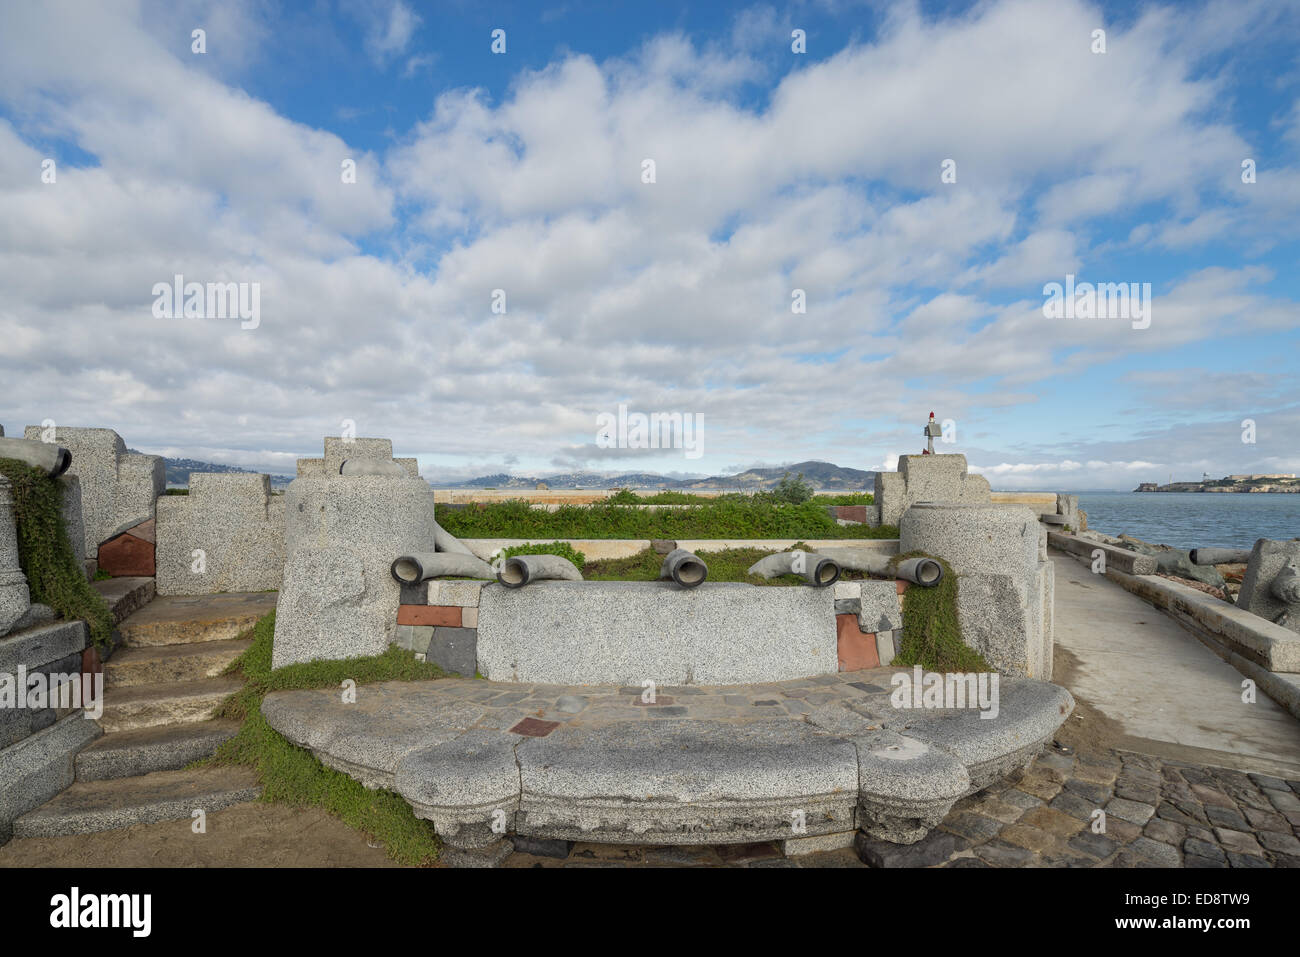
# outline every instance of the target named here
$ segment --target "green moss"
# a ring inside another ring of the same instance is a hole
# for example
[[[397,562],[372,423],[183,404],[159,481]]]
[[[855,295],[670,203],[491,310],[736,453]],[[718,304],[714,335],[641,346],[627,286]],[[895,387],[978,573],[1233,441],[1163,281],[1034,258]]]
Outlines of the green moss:
[[[905,590],[903,615],[904,625],[901,646],[891,665],[898,666],[920,665],[928,671],[969,673],[994,671],[979,652],[963,643],[957,611],[958,578],[942,559],[935,558],[943,568],[943,577],[937,586],[928,588],[912,585]],[[900,561],[915,557],[931,557],[922,552],[911,552],[893,557],[889,567],[892,572]]]
[[[558,541],[547,543],[530,543],[508,547],[502,551],[502,559],[518,555],[537,555],[542,554],[559,556],[565,558],[575,565],[578,569],[582,569],[586,563],[586,556],[567,542]]]
[[[298,664],[271,670],[275,612],[260,619],[252,632],[253,643],[225,672],[242,676],[246,685],[224,703],[217,716],[242,721],[239,732],[200,765],[245,765],[257,769],[263,788],[262,800],[295,806],[322,808],[383,845],[394,860],[407,865],[429,865],[437,859],[440,845],[431,823],[415,817],[408,803],[389,790],[368,790],[350,776],[326,767],[308,751],[293,745],[266,722],[260,708],[264,695],[273,690],[338,687],[348,678],[360,684],[392,680],[427,680],[445,675],[437,666],[416,660],[412,652],[392,646],[380,656]]]
[[[102,597],[87,582],[84,568],[77,560],[68,537],[62,513],[63,483],[39,469],[18,460],[0,458],[0,471],[9,481],[12,488],[20,565],[27,580],[32,602],[48,605],[65,620],[84,620],[88,625],[92,642],[100,648],[111,642],[113,623],[112,614]]]

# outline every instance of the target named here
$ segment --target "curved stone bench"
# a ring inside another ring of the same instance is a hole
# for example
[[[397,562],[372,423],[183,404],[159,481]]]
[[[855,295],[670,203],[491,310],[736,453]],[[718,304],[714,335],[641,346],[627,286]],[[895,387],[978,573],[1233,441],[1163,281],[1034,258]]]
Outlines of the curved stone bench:
[[[901,710],[891,706],[892,668],[788,682],[664,689],[663,705],[647,705],[616,687],[525,686],[463,679],[359,686],[356,704],[343,704],[336,690],[276,692],[266,696],[262,712],[277,731],[368,786],[393,788],[454,848],[484,848],[511,833],[541,838],[619,843],[690,844],[743,843],[864,831],[873,837],[898,843],[916,842],[943,819],[955,801],[1030,761],[1072,711],[1074,699],[1062,688],[1032,679],[1000,679],[997,716],[989,720],[973,709]],[[558,710],[576,701],[575,714]]]

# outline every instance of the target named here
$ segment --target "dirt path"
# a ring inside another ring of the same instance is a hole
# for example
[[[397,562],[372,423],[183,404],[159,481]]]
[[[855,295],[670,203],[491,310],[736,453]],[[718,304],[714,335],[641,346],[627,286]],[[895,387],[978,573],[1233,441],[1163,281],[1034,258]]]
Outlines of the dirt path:
[[[193,834],[188,819],[134,826],[127,829],[52,838],[21,838],[0,848],[0,867],[397,867],[382,847],[370,847],[364,836],[320,809],[297,809],[282,805],[257,802],[236,805],[207,816],[207,834]]]

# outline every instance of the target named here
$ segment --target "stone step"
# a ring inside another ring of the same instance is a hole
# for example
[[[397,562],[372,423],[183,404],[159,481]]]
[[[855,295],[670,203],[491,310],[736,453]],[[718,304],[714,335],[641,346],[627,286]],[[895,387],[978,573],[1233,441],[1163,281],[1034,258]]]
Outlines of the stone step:
[[[79,753],[75,759],[76,779],[83,782],[131,777],[161,771],[181,769],[191,762],[210,756],[218,746],[233,737],[241,725],[234,721],[209,721],[205,722],[159,726],[107,734]]]
[[[114,624],[118,624],[153,600],[155,596],[155,579],[151,577],[122,577],[91,582],[92,586],[104,599],[113,615]]]
[[[147,684],[197,680],[219,676],[223,670],[253,643],[248,639],[236,639],[201,642],[189,644],[121,648],[104,666],[105,688],[115,688]]]
[[[14,823],[14,837],[44,837],[90,833],[161,821],[189,819],[194,811],[200,809],[209,814],[234,804],[255,799],[262,792],[256,773],[244,767],[219,767],[194,770],[160,771],[137,777],[76,783],[42,806],[19,817]]]
[[[182,597],[173,596],[158,598],[126,619],[119,627],[126,645],[132,647],[150,647],[236,639],[252,628],[256,621],[276,607],[277,592]]]
[[[216,709],[228,696],[241,688],[243,683],[239,678],[220,677],[200,680],[129,686],[104,695],[104,712],[98,723],[107,732],[125,731],[162,725],[200,722],[212,718]]]

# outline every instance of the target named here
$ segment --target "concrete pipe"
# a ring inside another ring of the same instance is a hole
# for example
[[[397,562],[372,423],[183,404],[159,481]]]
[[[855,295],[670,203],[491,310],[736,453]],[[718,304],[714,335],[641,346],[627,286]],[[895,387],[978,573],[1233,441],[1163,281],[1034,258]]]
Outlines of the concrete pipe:
[[[895,570],[895,574],[897,578],[925,587],[933,587],[941,581],[943,576],[943,568],[936,560],[925,557],[918,557],[899,562]]]
[[[537,580],[558,580],[583,581],[581,572],[571,561],[559,556],[542,554],[540,555],[520,555],[505,559],[496,574],[497,581],[509,588],[518,588]]]
[[[349,477],[362,476],[376,476],[398,478],[406,478],[411,477],[405,467],[392,460],[368,459],[362,458],[345,460],[340,466],[340,475]]]
[[[843,569],[888,577],[893,577],[889,566],[892,556],[873,549],[844,547],[846,548],[825,548],[819,554],[832,559]]]
[[[836,561],[824,555],[811,552],[794,551],[777,553],[765,557],[749,568],[748,572],[768,579],[786,574],[793,574],[801,576],[813,587],[826,587],[835,583],[840,577],[841,567]]]
[[[435,550],[439,552],[454,553],[473,556],[473,552],[457,538],[446,531],[435,520],[433,530]]]
[[[40,469],[52,477],[60,476],[69,468],[72,458],[69,450],[52,443],[46,443],[34,440],[0,437],[0,458],[13,458]]]
[[[1212,547],[1208,548],[1193,548],[1189,554],[1191,562],[1196,565],[1211,565],[1241,563],[1248,563],[1251,553],[1251,549],[1236,549]]]
[[[670,579],[680,586],[686,588],[696,587],[706,580],[708,573],[707,564],[693,553],[685,549],[678,548],[670,552],[665,558],[661,568],[660,579]]]
[[[417,553],[399,557],[391,565],[391,574],[398,583],[414,584],[434,578],[451,577],[490,579],[494,577],[491,566],[474,556],[457,553],[439,552],[435,553]]]

